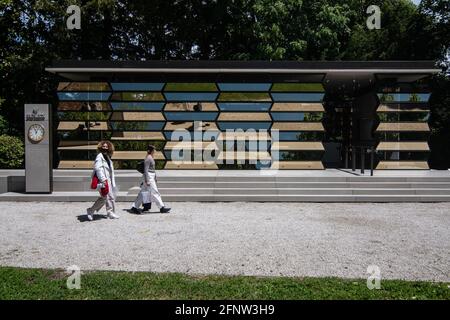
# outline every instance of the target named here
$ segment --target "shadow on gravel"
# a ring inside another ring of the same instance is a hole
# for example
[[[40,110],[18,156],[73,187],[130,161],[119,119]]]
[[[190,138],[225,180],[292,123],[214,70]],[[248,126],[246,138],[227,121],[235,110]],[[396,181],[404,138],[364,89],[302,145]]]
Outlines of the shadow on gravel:
[[[77,216],[78,221],[81,222],[91,222],[99,220],[107,219],[107,216],[105,215],[99,215],[94,214],[93,216],[94,220],[93,221],[89,221],[86,215],[81,215]]]
[[[136,213],[134,212],[130,209],[121,209],[126,212],[134,215],[139,215],[137,216],[141,215],[154,214],[161,214],[159,210],[157,211],[150,211],[142,212],[141,208],[140,210],[139,208],[140,213]]]

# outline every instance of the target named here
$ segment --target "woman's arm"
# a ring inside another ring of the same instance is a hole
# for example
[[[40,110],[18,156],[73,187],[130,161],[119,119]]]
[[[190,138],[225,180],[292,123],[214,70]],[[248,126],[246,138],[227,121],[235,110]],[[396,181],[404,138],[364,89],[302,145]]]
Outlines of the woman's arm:
[[[100,154],[98,154],[95,160],[94,166],[94,170],[98,178],[101,183],[104,183],[107,179],[104,172],[103,167],[103,156]]]

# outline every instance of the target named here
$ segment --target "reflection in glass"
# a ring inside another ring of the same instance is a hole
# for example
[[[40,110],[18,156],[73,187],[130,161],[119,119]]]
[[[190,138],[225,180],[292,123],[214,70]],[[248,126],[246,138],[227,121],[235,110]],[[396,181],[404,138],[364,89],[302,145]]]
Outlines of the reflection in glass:
[[[222,111],[267,111],[271,108],[271,103],[218,103],[219,109]]]
[[[167,120],[172,121],[197,121],[195,120],[202,121],[213,121],[217,118],[218,112],[165,112],[164,114]]]
[[[277,102],[279,101],[294,102],[321,102],[324,96],[324,93],[272,93],[273,100]]]
[[[272,88],[271,91],[274,92],[323,92],[325,91],[323,85],[320,83],[274,83]]]
[[[427,122],[429,119],[430,112],[397,112],[399,113],[393,112],[389,112],[387,113],[378,113],[378,118],[379,116],[380,121],[385,122],[403,122],[401,121],[408,122]]]
[[[164,83],[111,83],[112,89],[115,91],[159,91],[163,89]]]
[[[194,92],[217,91],[217,87],[216,87],[215,83],[167,83],[164,89],[164,91],[181,91]]]
[[[164,101],[164,99],[161,93],[157,92],[116,92],[112,94],[111,100],[118,101]]]
[[[110,112],[58,112],[58,116],[59,120],[64,121],[79,121],[83,120],[100,121],[107,121],[109,118],[111,114]]]
[[[194,101],[192,102],[201,101],[215,101],[216,97],[217,97],[218,93],[195,93],[191,92],[187,93],[173,93],[165,92],[164,94],[167,100],[170,101],[187,101],[185,102]]]
[[[263,130],[267,130],[271,127],[271,122],[218,122],[218,126],[220,130],[234,129],[232,130],[238,129],[249,130],[247,129]]]
[[[279,131],[278,135],[278,139],[281,141],[322,141],[324,137],[324,133],[322,132],[307,131],[303,132],[299,131]]]
[[[428,102],[429,98],[431,94],[425,93],[395,93],[387,94],[379,93],[378,96],[380,100],[380,102],[385,103],[398,102],[417,103],[424,102]]]
[[[322,151],[279,151],[278,153],[279,161],[320,161],[322,158],[324,154]]]
[[[150,122],[150,121],[143,122],[133,121],[129,121],[125,122],[110,122],[110,125],[113,131],[159,131],[164,127],[165,122],[161,121]]]
[[[120,111],[160,111],[164,108],[164,103],[162,102],[112,102],[111,105],[113,110]]]
[[[218,85],[220,90],[223,91],[267,91],[271,88],[271,83],[219,83]]]
[[[110,91],[110,87],[109,87],[108,83],[104,82],[60,82],[58,86],[57,91]]]
[[[271,101],[270,95],[268,93],[264,92],[248,92],[234,93],[225,92],[221,93],[218,100],[221,101]]]
[[[112,110],[107,102],[87,102],[89,101],[82,102],[78,102],[64,101],[58,103],[58,111],[105,111]]]
[[[59,100],[66,101],[107,101],[109,98],[111,94],[110,92],[59,92],[57,93]]]

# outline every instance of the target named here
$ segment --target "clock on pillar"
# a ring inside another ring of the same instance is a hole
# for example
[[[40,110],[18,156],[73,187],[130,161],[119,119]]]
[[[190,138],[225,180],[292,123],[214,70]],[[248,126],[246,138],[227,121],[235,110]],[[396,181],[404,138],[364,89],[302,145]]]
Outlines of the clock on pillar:
[[[52,164],[52,142],[51,119],[51,110],[49,104],[25,104],[24,112],[25,118],[25,188],[27,193],[51,193],[53,187]]]

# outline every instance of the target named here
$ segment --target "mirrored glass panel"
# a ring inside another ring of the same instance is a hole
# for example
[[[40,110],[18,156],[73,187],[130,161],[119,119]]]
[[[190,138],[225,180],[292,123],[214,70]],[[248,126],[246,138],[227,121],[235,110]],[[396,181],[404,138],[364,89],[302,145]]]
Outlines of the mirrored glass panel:
[[[267,91],[271,88],[271,83],[219,83],[218,85],[220,90],[223,91],[245,91],[249,92],[254,91]]]
[[[60,82],[58,86],[58,91],[110,91],[110,88],[108,83],[104,82]]]
[[[322,132],[307,131],[303,132],[293,131],[279,131],[278,134],[278,139],[281,141],[322,141],[324,137],[324,133]]]
[[[215,83],[167,83],[165,87],[164,86],[164,91],[175,91],[198,92],[217,91],[217,87],[216,87]]]
[[[271,108],[271,103],[218,103],[219,109],[222,111],[238,111],[236,112],[243,111],[267,111]]]
[[[324,154],[322,151],[280,151],[273,154],[278,154],[279,160],[282,161],[320,161],[322,158]]]
[[[202,121],[213,121],[217,118],[218,112],[164,112],[164,114],[167,120],[172,121],[197,121],[195,120]]]
[[[164,106],[164,102],[112,102],[111,105],[113,110],[120,111],[160,111],[162,110]]]
[[[273,100],[277,102],[279,101],[294,102],[319,102],[323,100],[324,94],[322,93],[272,93]]]
[[[274,121],[303,121],[314,122],[321,121],[323,118],[323,114],[318,112],[316,113],[294,112],[272,112],[271,115]]]
[[[102,121],[106,121],[110,118],[111,114],[110,112],[58,112],[58,119],[62,121],[72,121],[89,120],[93,121],[95,120]]]
[[[400,112],[398,113],[390,112],[388,113],[378,113],[378,116],[381,122],[401,122],[403,121],[408,122],[427,122],[429,119],[430,113],[428,112]]]
[[[245,130],[249,129],[262,130],[267,130],[271,127],[271,122],[218,122],[218,127],[222,130],[233,129],[233,130],[237,129],[241,129]]]
[[[423,93],[414,93],[410,94],[406,93],[393,93],[391,94],[378,94],[381,103],[399,102],[414,103],[423,103],[428,102],[430,95],[431,94]]]
[[[271,91],[274,92],[323,92],[325,91],[323,85],[320,83],[274,83],[272,88]]]
[[[393,161],[395,160],[406,161],[410,160],[411,161],[427,161],[429,157],[429,152],[406,151],[405,151],[377,151],[377,157],[381,160],[389,160]]]
[[[91,102],[87,101],[83,102],[74,102],[67,101],[63,102],[59,102],[58,105],[58,111],[106,111],[111,110],[109,103],[105,102]]]
[[[66,101],[104,101],[108,100],[112,93],[108,92],[59,92],[57,93],[59,100]]]
[[[161,131],[164,126],[165,122],[161,121],[162,122],[140,122],[134,121],[120,122],[116,121],[118,122],[110,122],[111,129],[115,131]]]
[[[171,131],[165,131],[164,134],[166,140],[171,141],[181,141],[185,138],[189,139],[192,141],[215,141],[219,135],[220,133],[219,131],[209,130],[205,131],[196,134],[195,135],[193,131],[184,132],[183,130],[183,133]]]
[[[244,92],[236,93],[222,92],[219,97],[218,101],[267,101],[271,101],[270,95],[268,93],[262,92]]]
[[[159,91],[163,89],[164,83],[111,83],[112,89],[115,91]]]
[[[164,98],[161,93],[157,92],[116,92],[111,96],[111,100],[118,101],[164,101]]]
[[[218,93],[204,93],[206,92],[199,93],[191,92],[181,93],[165,92],[164,94],[167,100],[170,101],[184,101],[189,102],[189,101],[193,102],[200,101],[215,101],[216,97],[217,97]]]
[[[149,140],[145,141],[127,140],[121,140],[119,141],[114,141],[115,150],[118,151],[147,151],[148,147],[149,144],[153,145],[156,149],[156,151],[162,151],[164,147],[165,142],[163,141]]]

